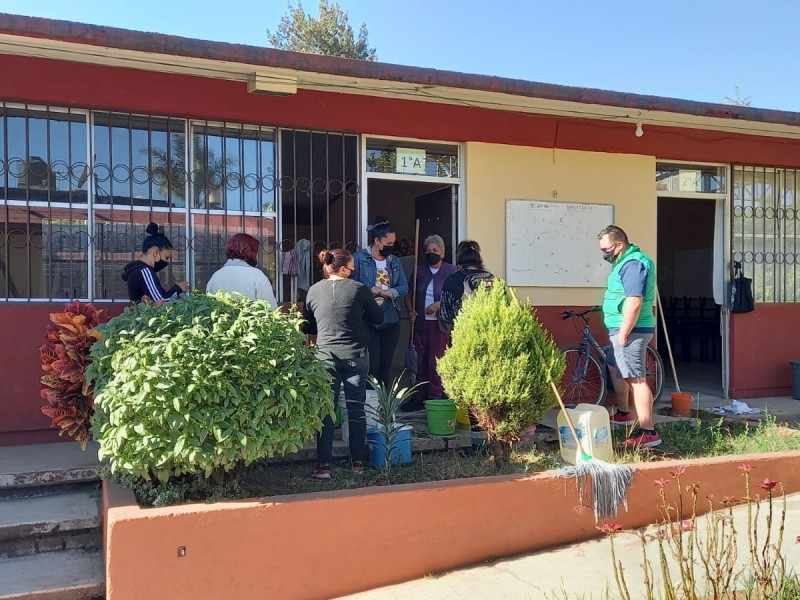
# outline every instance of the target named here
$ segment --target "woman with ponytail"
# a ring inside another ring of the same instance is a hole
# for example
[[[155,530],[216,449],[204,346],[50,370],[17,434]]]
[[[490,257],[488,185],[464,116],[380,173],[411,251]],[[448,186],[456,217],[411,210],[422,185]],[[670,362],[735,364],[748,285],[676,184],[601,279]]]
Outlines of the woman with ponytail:
[[[354,253],[355,279],[367,286],[384,313],[384,322],[370,331],[369,355],[370,373],[389,389],[392,363],[399,336],[399,308],[402,298],[408,293],[409,287],[400,261],[395,255],[397,236],[388,219],[379,216],[367,230],[371,246]]]
[[[122,278],[127,284],[130,302],[151,301],[155,303],[162,302],[168,302],[187,292],[191,289],[188,282],[181,282],[172,286],[169,290],[165,291],[156,273],[167,267],[172,256],[173,246],[168,238],[159,230],[159,226],[154,223],[150,223],[145,230],[147,234],[143,243],[140,258],[127,264],[124,268]]]
[[[365,405],[367,380],[369,369],[367,351],[371,329],[383,321],[383,312],[366,286],[350,278],[355,269],[353,255],[343,248],[323,251],[318,255],[325,278],[309,288],[303,310],[304,323],[302,329],[305,334],[316,334],[317,356],[324,361],[333,379],[332,390],[335,402],[343,383],[348,416],[351,469],[354,473],[363,473],[367,458]],[[317,436],[317,463],[312,472],[312,476],[319,479],[330,479],[334,426],[330,414],[323,418],[323,429]]]

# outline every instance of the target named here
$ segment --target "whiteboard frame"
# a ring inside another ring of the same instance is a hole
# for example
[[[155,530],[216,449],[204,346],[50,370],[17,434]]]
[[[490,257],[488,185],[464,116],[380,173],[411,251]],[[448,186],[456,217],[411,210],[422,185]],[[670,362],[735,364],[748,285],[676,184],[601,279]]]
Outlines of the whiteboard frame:
[[[558,288],[581,289],[595,289],[605,287],[606,281],[599,285],[582,285],[554,283],[533,283],[521,281],[514,277],[510,271],[510,262],[509,257],[511,249],[509,243],[508,216],[509,207],[510,203],[518,202],[533,203],[543,203],[566,207],[567,206],[583,206],[602,207],[610,209],[611,215],[611,220],[600,228],[609,225],[615,224],[616,208],[614,204],[585,202],[569,202],[556,200],[521,198],[506,198],[504,214],[505,240],[505,279],[510,286],[521,287]]]

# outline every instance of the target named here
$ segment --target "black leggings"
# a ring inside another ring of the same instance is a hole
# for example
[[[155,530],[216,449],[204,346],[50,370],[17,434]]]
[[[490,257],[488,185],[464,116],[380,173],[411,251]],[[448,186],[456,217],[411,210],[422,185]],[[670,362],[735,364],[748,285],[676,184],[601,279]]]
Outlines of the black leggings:
[[[369,355],[369,367],[370,375],[376,378],[389,390],[391,383],[390,379],[391,375],[391,371],[395,350],[399,337],[399,324],[398,322],[381,329],[372,329],[370,333],[370,338],[368,347]]]

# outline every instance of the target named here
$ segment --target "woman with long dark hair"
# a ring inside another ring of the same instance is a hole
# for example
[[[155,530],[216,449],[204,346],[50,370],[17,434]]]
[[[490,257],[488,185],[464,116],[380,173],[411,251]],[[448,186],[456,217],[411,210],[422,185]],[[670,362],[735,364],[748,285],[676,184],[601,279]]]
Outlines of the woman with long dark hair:
[[[369,368],[367,350],[371,329],[383,321],[383,314],[368,287],[350,278],[355,269],[353,255],[345,249],[324,250],[318,255],[325,278],[310,287],[303,309],[304,322],[302,329],[305,334],[316,334],[317,356],[324,361],[333,379],[332,386],[334,400],[338,399],[340,387],[343,383],[348,415],[351,468],[354,473],[363,472],[367,458],[365,404],[367,379]],[[332,459],[334,423],[330,415],[325,415],[321,433],[317,435],[317,463],[311,474],[317,479],[329,479],[331,475],[330,463]]]
[[[151,301],[155,303],[162,302],[168,302],[176,298],[182,293],[188,292],[191,288],[189,283],[184,281],[173,285],[169,290],[165,291],[156,273],[167,267],[172,256],[173,246],[169,239],[159,230],[159,226],[154,223],[150,223],[145,230],[147,234],[143,243],[140,258],[127,264],[124,268],[122,278],[127,284],[130,302]]]
[[[394,229],[385,217],[376,217],[375,223],[367,228],[371,245],[353,254],[355,269],[354,278],[368,288],[383,311],[384,316],[383,323],[371,329],[369,345],[369,372],[389,389],[390,385],[391,367],[399,336],[399,302],[408,292],[409,287],[400,261],[395,255],[397,237]]]

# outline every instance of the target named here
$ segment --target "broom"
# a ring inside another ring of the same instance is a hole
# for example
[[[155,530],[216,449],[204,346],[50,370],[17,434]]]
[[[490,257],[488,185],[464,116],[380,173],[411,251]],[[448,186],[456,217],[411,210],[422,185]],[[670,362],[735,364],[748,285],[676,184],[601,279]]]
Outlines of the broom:
[[[534,333],[532,339],[538,358],[541,363],[550,386],[555,396],[570,431],[576,443],[578,458],[577,464],[560,470],[558,475],[564,478],[576,478],[580,501],[583,501],[587,477],[591,479],[592,506],[596,522],[617,515],[620,501],[628,510],[627,491],[631,486],[633,469],[627,466],[610,464],[592,457],[585,449],[568,413],[557,386],[553,380],[543,353]],[[513,289],[509,288],[512,297],[521,307]]]

